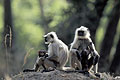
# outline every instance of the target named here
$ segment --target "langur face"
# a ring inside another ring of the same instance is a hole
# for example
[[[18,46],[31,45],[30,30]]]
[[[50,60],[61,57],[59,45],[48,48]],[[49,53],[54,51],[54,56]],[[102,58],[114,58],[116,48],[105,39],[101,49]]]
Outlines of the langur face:
[[[52,34],[48,34],[44,36],[45,42],[45,44],[48,44],[53,42],[54,40],[54,36]]]
[[[77,28],[76,33],[78,37],[89,37],[90,36],[88,28],[82,26],[79,28]]]
[[[45,56],[45,53],[39,51],[38,53],[39,57],[41,57]]]
[[[85,32],[83,31],[78,31],[78,36],[84,36],[85,34]]]

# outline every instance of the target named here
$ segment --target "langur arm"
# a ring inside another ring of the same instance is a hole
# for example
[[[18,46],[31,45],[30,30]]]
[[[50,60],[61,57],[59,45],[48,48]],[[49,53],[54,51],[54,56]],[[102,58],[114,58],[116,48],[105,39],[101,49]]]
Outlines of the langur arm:
[[[78,50],[76,45],[72,45],[70,49],[71,54],[72,53],[76,53],[75,54],[80,61],[81,59],[81,55],[79,50]]]
[[[94,56],[93,65],[96,65],[98,63],[100,56],[96,50],[94,45],[91,41],[89,47],[91,48],[89,49],[93,52],[92,53],[93,58]]]
[[[74,44],[72,44],[70,48],[70,52],[75,53],[77,50],[78,52],[77,48],[78,47]]]
[[[74,48],[70,49],[70,52],[74,52],[73,53],[79,50],[75,49],[77,48]]]
[[[93,57],[93,62],[94,68],[94,72],[97,73],[98,69],[98,64],[100,56],[96,50],[94,45],[92,41],[91,40],[89,47]]]
[[[95,55],[99,56],[98,52],[97,52],[93,43],[94,42],[90,42],[90,43],[89,47],[92,52],[93,52],[93,56],[97,56]]]
[[[58,60],[58,56],[54,55],[50,56],[48,56],[47,59],[57,61]]]
[[[52,45],[49,49],[48,53],[48,57],[46,57],[50,60],[58,61],[59,48],[58,46],[54,45]]]

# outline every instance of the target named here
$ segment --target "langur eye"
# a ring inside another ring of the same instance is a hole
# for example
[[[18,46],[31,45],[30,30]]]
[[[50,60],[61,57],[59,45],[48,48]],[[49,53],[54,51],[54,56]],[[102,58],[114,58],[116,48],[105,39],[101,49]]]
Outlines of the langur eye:
[[[55,38],[54,37],[51,33],[50,36],[51,38]]]

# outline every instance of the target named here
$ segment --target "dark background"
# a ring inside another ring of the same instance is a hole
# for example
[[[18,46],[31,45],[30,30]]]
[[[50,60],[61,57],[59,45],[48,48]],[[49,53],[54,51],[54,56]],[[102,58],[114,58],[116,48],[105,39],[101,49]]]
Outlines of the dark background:
[[[89,28],[91,33],[91,37],[95,45],[97,50],[101,56],[99,64],[99,72],[109,72],[118,75],[120,74],[120,21],[120,0],[0,0],[0,77],[3,77],[7,75],[7,74],[11,76],[19,73],[25,68],[32,68],[35,62],[37,55],[37,51],[41,49],[47,49],[44,44],[43,35],[48,32],[53,31],[55,31],[60,39],[64,42],[70,47],[70,43],[72,43],[74,37],[75,29],[83,25]]]

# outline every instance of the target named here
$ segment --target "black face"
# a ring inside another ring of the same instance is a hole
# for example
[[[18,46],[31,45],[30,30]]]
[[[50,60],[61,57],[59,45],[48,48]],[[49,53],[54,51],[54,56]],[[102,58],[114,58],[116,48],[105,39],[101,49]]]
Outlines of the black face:
[[[78,36],[84,36],[84,31],[78,31]]]
[[[45,42],[49,41],[48,40],[47,37],[43,37],[45,38]]]
[[[45,53],[39,53],[39,57],[44,57],[45,55]]]

